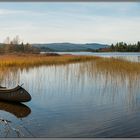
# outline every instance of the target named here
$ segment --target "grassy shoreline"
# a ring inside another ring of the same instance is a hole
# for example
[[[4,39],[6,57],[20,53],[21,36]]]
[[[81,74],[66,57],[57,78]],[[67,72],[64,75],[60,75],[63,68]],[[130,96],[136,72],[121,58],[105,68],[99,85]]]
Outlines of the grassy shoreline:
[[[101,72],[101,73],[105,73],[109,75],[112,75],[112,77],[117,77],[119,74],[122,78],[127,77],[129,77],[127,76],[131,77],[131,79],[138,77],[137,78],[140,76],[140,63],[138,62],[133,62],[125,60],[114,58],[103,58],[101,59],[96,61],[96,69],[98,73]]]
[[[42,54],[7,54],[3,55],[0,55],[0,67],[27,67],[32,66],[30,67],[34,66],[49,65],[55,65],[64,64],[80,62],[88,61],[97,59],[100,57],[92,56],[84,56],[68,55],[55,55],[57,56]]]
[[[71,55],[57,55],[39,54],[25,54],[21,53],[23,54],[8,54],[0,55],[0,68],[4,68],[17,67],[21,68],[28,67],[35,67],[45,65],[60,65],[64,64],[77,63],[81,62],[92,61],[95,65],[96,63],[96,67],[103,71],[106,71],[111,72],[115,71],[119,73],[121,72],[126,73],[140,73],[140,63],[136,62],[132,62],[115,58],[106,58],[95,56],[89,56]]]

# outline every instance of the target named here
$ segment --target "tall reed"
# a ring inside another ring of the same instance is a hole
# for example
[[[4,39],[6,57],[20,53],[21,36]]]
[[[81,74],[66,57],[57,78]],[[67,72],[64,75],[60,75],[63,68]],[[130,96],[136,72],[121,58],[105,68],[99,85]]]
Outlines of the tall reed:
[[[68,55],[52,56],[44,55],[40,54],[36,55],[27,55],[24,54],[20,55],[4,55],[0,56],[0,67],[29,67],[43,65],[47,65],[62,64],[66,64],[70,63],[81,62],[91,60],[97,59],[97,57],[93,56],[78,56]]]

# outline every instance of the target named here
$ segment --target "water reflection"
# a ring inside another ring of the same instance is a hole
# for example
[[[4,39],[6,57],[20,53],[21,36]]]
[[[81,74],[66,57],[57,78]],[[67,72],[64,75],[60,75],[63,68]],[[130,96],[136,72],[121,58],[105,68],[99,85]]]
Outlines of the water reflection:
[[[86,62],[82,63],[72,64],[57,66],[42,66],[37,68],[33,68],[23,69],[22,70],[14,68],[3,71],[6,74],[2,74],[3,78],[1,80],[1,84],[7,87],[13,87],[17,84],[23,83],[26,88],[32,95],[32,97],[36,99],[38,98],[41,100],[36,100],[37,103],[45,103],[48,96],[54,97],[62,95],[64,96],[68,96],[65,92],[70,93],[71,97],[72,98],[90,90],[91,94],[95,90],[94,97],[96,94],[96,98],[98,98],[98,104],[100,103],[101,105],[107,102],[114,104],[118,101],[123,100],[123,103],[127,103],[127,106],[131,106],[129,109],[133,108],[137,103],[138,92],[140,89],[140,71],[138,70],[131,72],[126,71],[115,68],[105,66],[95,61]]]
[[[109,66],[104,64],[99,61],[91,61],[89,62],[79,63],[57,66],[43,66],[35,68],[21,69],[23,70],[14,68],[2,71],[1,80],[1,85],[8,87],[13,87],[17,84],[24,83],[24,87],[30,94],[31,92],[32,100],[28,103],[32,110],[32,114],[29,108],[21,106],[16,109],[15,105],[7,105],[0,104],[0,106],[5,107],[3,110],[7,111],[13,114],[18,117],[24,116],[25,122],[23,120],[23,124],[31,131],[32,137],[35,135],[39,137],[86,137],[114,136],[120,133],[122,134],[118,136],[125,136],[131,133],[127,133],[131,131],[133,132],[130,134],[139,134],[139,130],[140,128],[137,122],[139,121],[140,115],[139,111],[140,105],[140,70],[136,67],[120,69],[119,65],[116,61],[116,65]],[[22,109],[24,113],[22,115],[19,113]],[[30,124],[29,126],[25,121],[30,121]],[[21,110],[17,113],[13,112],[16,110]],[[118,128],[124,131],[122,132],[118,131]],[[7,109],[7,106],[10,106],[9,109]],[[25,115],[29,113],[31,115]],[[33,120],[31,121],[31,117]]]
[[[131,71],[127,71],[127,68],[123,69],[115,68],[107,66],[103,66],[102,64],[93,62],[88,62],[80,65],[79,73],[79,77],[85,74],[89,77],[88,78],[89,80],[90,78],[94,85],[99,86],[100,94],[98,95],[103,95],[99,98],[104,100],[102,101],[106,101],[103,98],[104,95],[106,99],[108,97],[110,97],[112,99],[112,103],[115,103],[115,96],[117,101],[118,101],[118,98],[123,100],[124,103],[127,103],[127,107],[128,106],[134,107],[137,103],[137,99],[139,95],[140,85],[140,71],[139,69]],[[93,78],[96,82],[96,83],[92,81]],[[129,109],[131,109],[130,107]],[[119,65],[118,66],[119,68]]]
[[[27,106],[21,103],[16,103],[10,102],[0,101],[0,110],[3,110],[10,113],[14,115],[18,118],[22,118],[26,117],[31,113],[31,109]]]
[[[117,58],[129,61],[136,62],[140,62],[140,56],[109,56],[112,57]]]
[[[0,85],[3,86],[3,85],[8,88],[7,85],[8,82],[8,86],[11,87],[15,87],[15,84],[16,86],[19,82],[20,84],[20,75],[19,77],[21,70],[22,72],[22,69],[16,68],[12,67],[14,68],[0,68]]]

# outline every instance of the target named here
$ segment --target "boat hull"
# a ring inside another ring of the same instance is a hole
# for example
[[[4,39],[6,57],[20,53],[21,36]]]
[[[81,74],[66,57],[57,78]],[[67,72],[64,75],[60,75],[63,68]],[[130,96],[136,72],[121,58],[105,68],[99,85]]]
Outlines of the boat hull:
[[[0,100],[8,101],[17,102],[27,102],[31,100],[31,96],[30,95],[25,89],[19,86],[15,87],[17,88],[6,90],[0,90]]]

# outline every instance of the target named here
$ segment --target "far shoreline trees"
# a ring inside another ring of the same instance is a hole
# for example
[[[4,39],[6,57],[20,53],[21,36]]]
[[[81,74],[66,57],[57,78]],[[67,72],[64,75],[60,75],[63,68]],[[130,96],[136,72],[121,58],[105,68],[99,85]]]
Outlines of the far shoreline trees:
[[[5,38],[4,43],[0,43],[0,54],[17,53],[33,53],[37,54],[44,51],[46,52],[50,52],[50,50],[55,52],[56,51],[50,48],[52,47],[48,48],[50,47],[39,47],[39,45],[37,46],[32,46],[32,44],[26,43],[25,43],[20,39],[18,35],[16,36],[12,39],[9,38],[11,37],[6,37],[6,40]],[[85,51],[90,52],[140,52],[140,41],[136,42],[138,43],[132,44],[128,44],[124,42],[119,42],[115,44],[108,45],[108,47],[96,49],[89,49]],[[78,46],[77,49],[78,51]],[[81,51],[80,49],[79,51]]]
[[[109,47],[103,48],[101,48],[94,51],[99,52],[140,52],[140,41],[136,42],[138,43],[132,44],[128,44],[123,42],[119,42],[115,44],[111,44]]]
[[[9,38],[11,37],[7,37],[4,41],[4,43],[0,45],[0,53],[38,53],[40,52],[39,48],[33,47],[32,46],[32,45],[28,43],[24,44],[21,40],[18,35],[16,36],[12,39]]]

